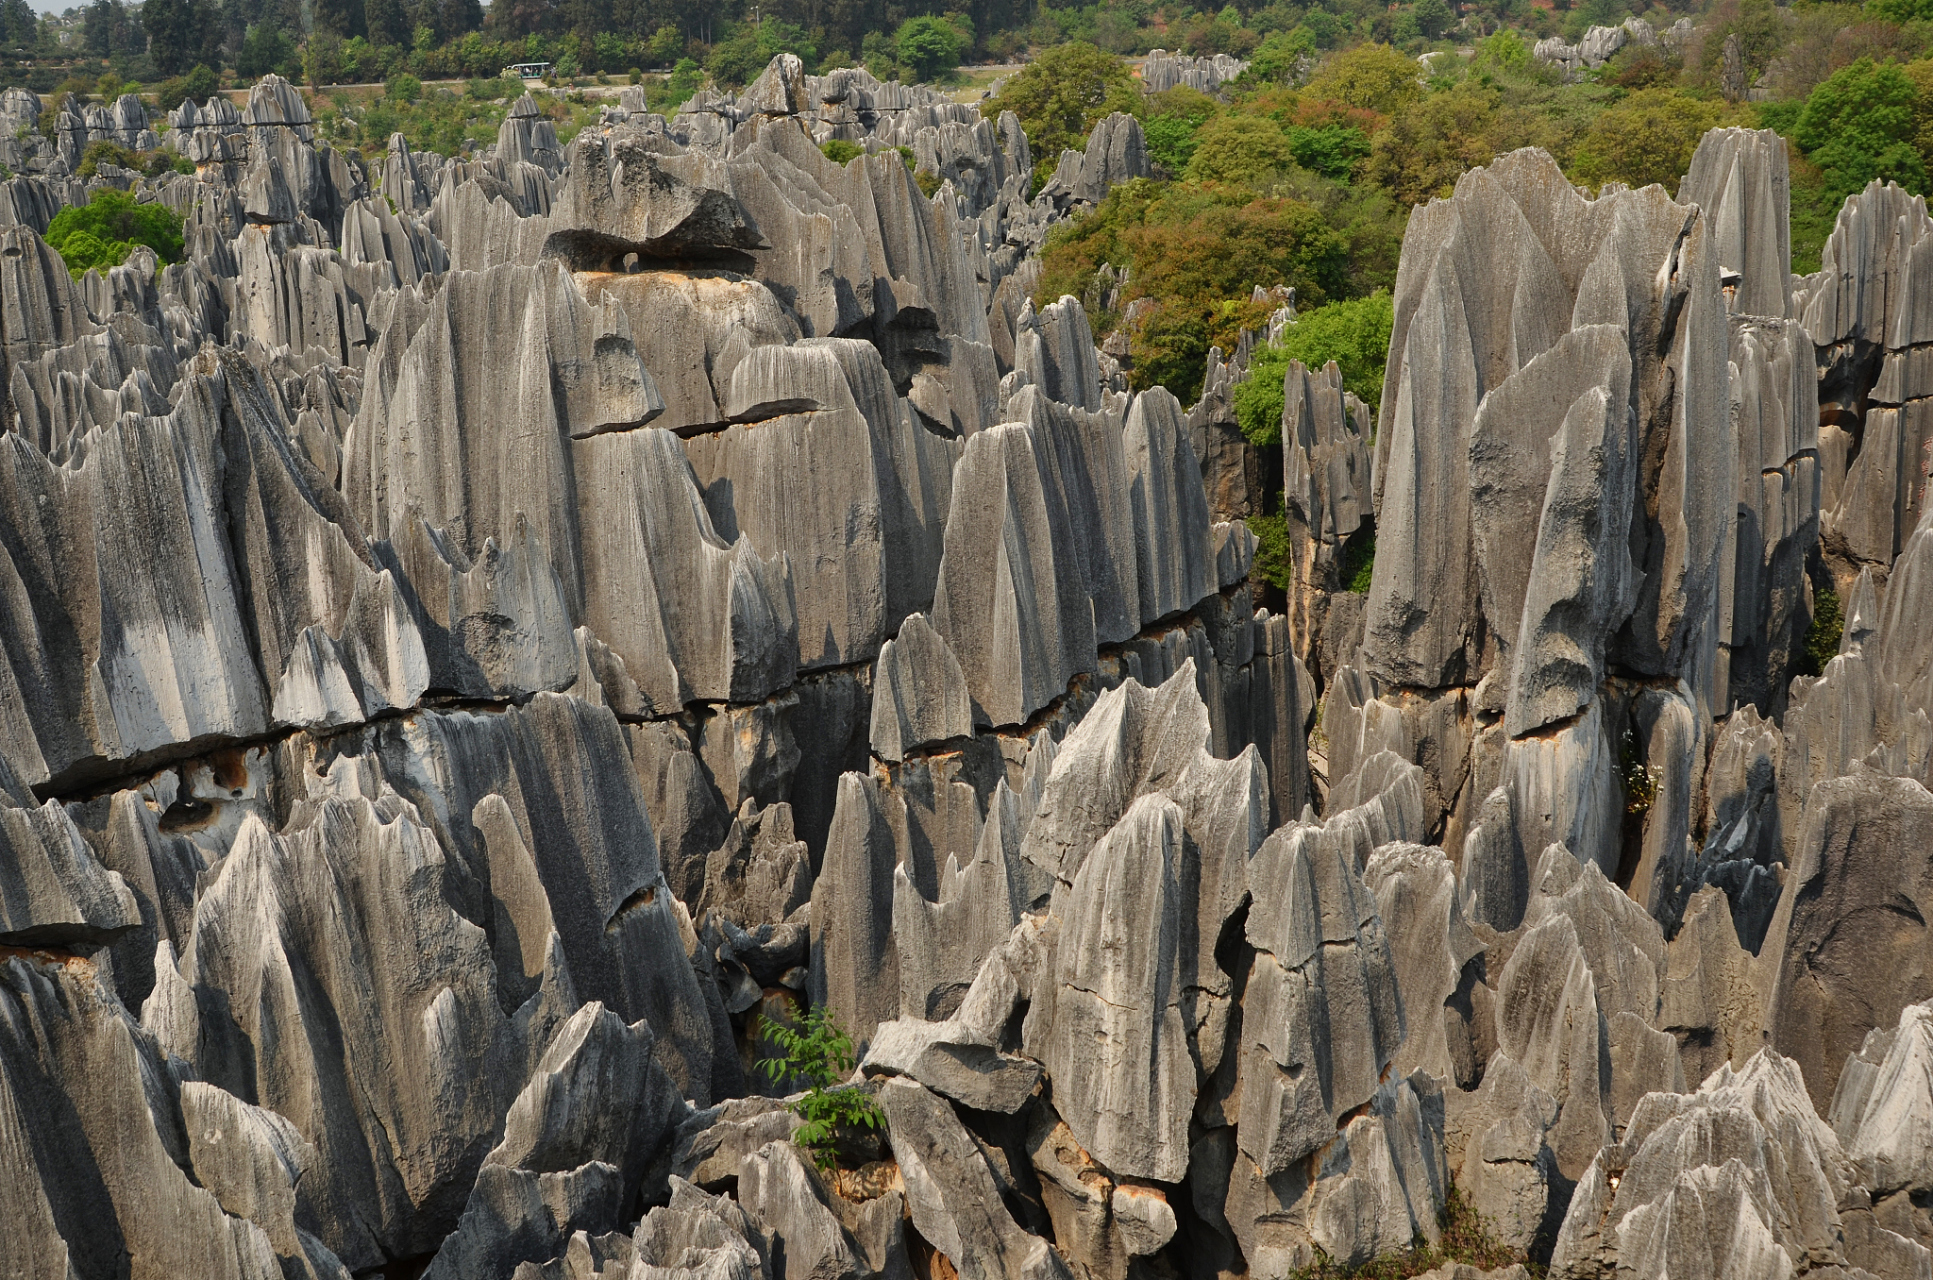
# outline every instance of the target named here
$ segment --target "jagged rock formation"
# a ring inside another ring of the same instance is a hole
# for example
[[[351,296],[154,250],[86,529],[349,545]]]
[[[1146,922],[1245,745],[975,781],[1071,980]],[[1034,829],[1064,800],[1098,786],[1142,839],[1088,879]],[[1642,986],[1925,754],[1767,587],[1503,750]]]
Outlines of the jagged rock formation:
[[[1538,40],[1533,49],[1533,57],[1561,69],[1570,80],[1581,79],[1584,71],[1600,69],[1613,55],[1628,46],[1673,51],[1681,50],[1693,37],[1693,25],[1689,18],[1682,18],[1661,33],[1643,18],[1633,16],[1618,26],[1591,26],[1576,44],[1566,43],[1560,35]]]
[[[1143,88],[1150,94],[1159,93],[1182,85],[1205,94],[1215,94],[1222,86],[1239,78],[1249,68],[1247,62],[1227,54],[1193,57],[1183,54],[1174,54],[1162,49],[1149,51],[1142,68]]]
[[[1272,1275],[1434,1239],[1452,1177],[1508,1240],[1563,1273],[1928,1275],[1928,990],[1933,520],[1911,475],[1918,206],[1882,187],[1847,205],[1826,277],[1787,284],[1783,151],[1743,130],[1709,136],[1674,202],[1656,188],[1586,200],[1537,152],[1503,157],[1412,218],[1379,430],[1333,368],[1289,368],[1282,431],[1296,585],[1283,614],[1257,608],[1251,581],[1266,483],[1231,411],[1258,334],[1213,357],[1201,402],[1130,388],[1075,297],[1035,297],[1046,230],[1150,167],[1138,123],[1110,116],[1031,201],[1032,153],[1018,124],[850,69],[814,78],[784,55],[739,97],[702,94],[668,120],[633,94],[565,146],[528,96],[472,159],[387,147],[378,173],[318,143],[302,96],[281,79],[175,112],[168,135],[197,173],[117,180],[184,213],[187,255],[70,277],[40,231],[89,187],[64,177],[73,145],[145,137],[132,100],[78,114],[5,185],[0,281],[8,407],[0,453],[0,1272],[65,1276],[767,1277]],[[849,1029],[884,1124],[824,1170],[803,1151],[771,1031],[814,1005]],[[1795,681],[1816,592],[1837,579],[1848,607],[1840,656]],[[1160,56],[1147,85],[1231,78]],[[837,136],[866,153],[837,166],[816,145]],[[898,147],[941,186],[923,199]]]

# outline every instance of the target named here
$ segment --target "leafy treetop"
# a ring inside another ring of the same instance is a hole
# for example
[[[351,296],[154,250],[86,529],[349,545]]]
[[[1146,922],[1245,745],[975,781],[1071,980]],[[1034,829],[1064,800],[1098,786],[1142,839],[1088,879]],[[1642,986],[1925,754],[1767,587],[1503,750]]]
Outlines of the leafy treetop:
[[[820,1169],[831,1169],[836,1163],[840,1131],[883,1129],[885,1119],[865,1087],[841,1083],[851,1074],[856,1062],[855,1046],[825,1005],[809,1010],[796,1028],[768,1019],[761,1019],[762,1036],[780,1049],[780,1056],[762,1059],[757,1066],[777,1085],[803,1077],[809,1088],[789,1105],[805,1122],[793,1135],[798,1145],[812,1153]]]
[[[1092,45],[1074,42],[1047,49],[1015,74],[981,108],[987,118],[997,118],[1003,110],[1013,110],[1026,133],[1035,161],[1035,180],[1042,183],[1055,170],[1062,150],[1084,148],[1086,137],[1100,120],[1117,111],[1139,116],[1143,109],[1139,87],[1122,61]]]
[[[69,206],[59,211],[51,221],[45,239],[61,256],[76,279],[92,268],[104,269],[124,263],[136,244],[152,248],[163,264],[180,260],[183,248],[182,217],[160,203],[137,203],[132,196],[115,189],[96,190],[87,206]]]

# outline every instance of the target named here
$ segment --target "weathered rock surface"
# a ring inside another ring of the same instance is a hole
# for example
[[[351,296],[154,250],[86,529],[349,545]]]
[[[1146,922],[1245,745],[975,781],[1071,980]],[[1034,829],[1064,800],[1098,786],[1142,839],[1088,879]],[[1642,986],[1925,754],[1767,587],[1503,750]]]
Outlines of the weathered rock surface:
[[[196,173],[69,177],[89,142],[158,143],[136,98],[57,112],[54,137],[0,137],[0,280],[8,403],[0,484],[0,1273],[68,1277],[428,1275],[891,1278],[1285,1274],[1325,1256],[1351,1266],[1435,1234],[1450,1184],[1554,1274],[1931,1275],[1925,864],[1933,735],[1933,513],[1925,506],[1927,215],[1885,185],[1849,201],[1815,278],[1789,278],[1786,153],[1773,134],[1715,130],[1679,187],[1582,196],[1540,152],[1501,156],[1410,219],[1378,428],[1332,367],[1289,366],[1281,429],[1292,595],[1260,612],[1256,534],[1274,487],[1232,407],[1258,349],[1296,323],[1292,290],[1256,290],[1269,327],[1209,353],[1199,403],[1128,386],[1128,273],[1106,265],[1079,297],[1038,297],[1048,232],[1153,167],[1139,122],[1113,114],[1033,194],[1034,153],[1017,119],[847,68],[816,78],[785,54],[736,97],[705,89],[668,119],[631,90],[563,147],[537,96],[512,103],[493,144],[447,158],[394,138],[376,167],[321,144],[303,96],[281,78],[172,112],[167,137]],[[886,1128],[838,1135],[839,1170],[806,1154],[801,1073],[772,1064],[780,1029],[819,1007],[844,1026]],[[184,214],[184,250],[70,278],[43,229],[105,180]],[[1552,55],[1569,71],[1690,32],[1631,22]],[[1154,54],[1142,83],[1217,91],[1243,64]],[[1808,629],[1830,586],[1846,616],[1838,656],[1802,677]],[[44,104],[9,90],[0,119],[34,126]]]

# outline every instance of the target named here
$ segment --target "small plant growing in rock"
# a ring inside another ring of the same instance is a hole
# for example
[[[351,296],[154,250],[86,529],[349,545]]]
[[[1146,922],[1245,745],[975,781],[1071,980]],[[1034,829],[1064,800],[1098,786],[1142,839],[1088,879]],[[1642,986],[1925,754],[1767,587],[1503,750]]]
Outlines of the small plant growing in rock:
[[[1814,613],[1804,638],[1801,668],[1805,674],[1816,676],[1823,674],[1825,667],[1837,656],[1843,632],[1843,613],[1841,603],[1836,593],[1829,588],[1816,591],[1814,595]]]
[[[846,139],[832,138],[820,144],[820,148],[827,158],[837,164],[843,165],[864,153],[862,148]]]
[[[1656,800],[1659,784],[1659,773],[1656,767],[1644,764],[1639,760],[1636,741],[1632,732],[1627,729],[1623,735],[1620,754],[1620,771],[1622,785],[1626,795],[1626,813],[1636,816],[1644,815]]]
[[[781,1056],[764,1059],[757,1066],[776,1084],[801,1076],[809,1083],[806,1092],[789,1107],[806,1122],[794,1134],[795,1143],[811,1153],[818,1168],[829,1171],[837,1165],[837,1142],[842,1131],[880,1130],[885,1118],[863,1087],[845,1084],[857,1061],[852,1040],[838,1025],[828,1007],[821,1006],[808,1011],[798,1026],[788,1026],[768,1018],[762,1020],[761,1034],[780,1049]]]

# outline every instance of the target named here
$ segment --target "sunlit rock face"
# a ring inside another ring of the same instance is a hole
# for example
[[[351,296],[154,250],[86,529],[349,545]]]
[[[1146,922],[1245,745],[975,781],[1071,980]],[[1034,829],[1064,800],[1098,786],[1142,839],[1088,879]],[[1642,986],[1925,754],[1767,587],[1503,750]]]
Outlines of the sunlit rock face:
[[[376,166],[331,149],[286,81],[172,112],[166,138],[196,172],[124,181],[184,215],[185,261],[162,267],[148,250],[75,282],[41,235],[103,182],[72,177],[88,141],[156,144],[138,100],[74,110],[0,159],[0,331],[10,407],[0,440],[0,1274],[30,1276],[863,1277],[955,1272],[969,1280],[1285,1274],[1325,1257],[1354,1266],[1438,1233],[1453,1181],[1505,1242],[1564,1274],[1928,1274],[1928,1039],[1933,520],[1914,481],[1920,205],[1887,187],[1849,201],[1820,278],[1788,279],[1784,152],[1768,134],[1714,130],[1680,189],[1580,195],[1540,151],[1501,156],[1411,218],[1379,422],[1329,368],[1287,370],[1281,474],[1294,590],[1259,609],[1257,516],[1275,487],[1231,410],[1261,333],[1213,354],[1199,403],[1129,386],[1121,342],[1092,328],[1125,284],[1111,266],[1084,298],[1036,297],[1047,232],[1152,169],[1139,122],[1110,115],[1037,193],[1021,124],[853,69],[813,78],[787,54],[737,98],[704,91],[666,118],[630,90],[563,146],[539,96],[511,103],[494,146],[448,158],[393,138]],[[876,1121],[818,1160],[781,1034],[814,1008],[844,1027]],[[1799,676],[1817,591],[1837,582],[1847,620],[1838,657]],[[1216,91],[1242,63],[1156,54],[1144,83]],[[8,90],[0,116],[37,121],[40,103]]]

